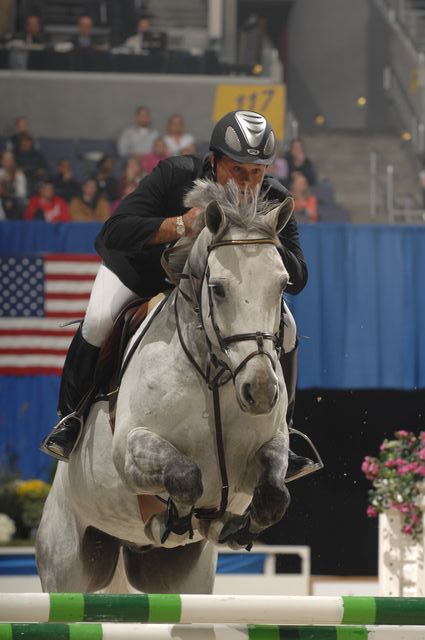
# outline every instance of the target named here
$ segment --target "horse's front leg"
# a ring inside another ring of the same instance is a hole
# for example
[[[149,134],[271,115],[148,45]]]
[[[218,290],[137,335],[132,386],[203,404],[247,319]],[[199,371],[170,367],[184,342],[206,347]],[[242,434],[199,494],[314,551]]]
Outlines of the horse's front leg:
[[[288,437],[285,432],[279,431],[274,438],[261,447],[256,454],[254,462],[260,468],[259,481],[255,489],[251,503],[245,514],[231,518],[225,524],[220,534],[219,542],[228,544],[234,547],[247,547],[267,528],[281,520],[290,503],[290,495],[285,482],[288,460]]]
[[[156,434],[141,428],[135,428],[128,433],[124,457],[118,453],[114,458],[117,467],[131,492],[138,494],[158,494],[167,492],[170,497],[167,513],[151,518],[145,528],[146,534],[156,543],[175,545],[177,540],[176,536],[181,536],[188,532],[191,533],[191,520],[193,507],[203,493],[203,487],[200,469],[192,460],[179,451],[165,439]]]

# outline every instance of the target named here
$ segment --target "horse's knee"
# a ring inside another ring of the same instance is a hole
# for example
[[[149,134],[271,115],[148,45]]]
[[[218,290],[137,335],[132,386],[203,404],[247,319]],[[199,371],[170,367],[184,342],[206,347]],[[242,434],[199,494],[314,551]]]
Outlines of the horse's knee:
[[[178,500],[178,502],[190,505],[194,505],[203,493],[203,488],[201,472],[198,465],[185,456],[179,456],[168,462],[164,470],[164,484],[167,491],[172,498]]]
[[[260,527],[264,528],[272,525],[281,520],[290,505],[290,494],[285,484],[279,487],[269,484],[262,484],[255,489],[251,507],[251,516],[253,521]]]

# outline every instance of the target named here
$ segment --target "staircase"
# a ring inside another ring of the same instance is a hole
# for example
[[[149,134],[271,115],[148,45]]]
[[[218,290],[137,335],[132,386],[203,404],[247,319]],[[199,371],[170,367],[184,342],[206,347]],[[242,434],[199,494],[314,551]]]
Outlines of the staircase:
[[[411,152],[397,135],[389,133],[369,134],[371,133],[333,132],[323,131],[323,132],[302,136],[306,145],[308,156],[316,163],[320,179],[329,179],[334,186],[336,202],[351,212],[353,222],[388,222],[388,216],[385,212],[385,204],[384,193],[386,166],[390,163],[394,168],[394,205],[396,209],[422,209],[422,197],[419,181],[417,164]],[[374,219],[369,216],[369,161],[370,150],[377,150],[379,179],[377,196],[378,202],[378,214]]]
[[[154,15],[154,25],[156,29],[166,30],[172,28],[206,28],[208,20],[208,0],[150,0],[148,4],[149,11]]]

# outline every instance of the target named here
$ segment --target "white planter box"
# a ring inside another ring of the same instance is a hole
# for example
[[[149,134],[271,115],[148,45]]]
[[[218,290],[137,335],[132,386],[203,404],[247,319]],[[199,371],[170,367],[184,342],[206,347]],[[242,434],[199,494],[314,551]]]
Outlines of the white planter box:
[[[424,547],[423,538],[417,543],[413,542],[411,536],[402,533],[401,516],[397,511],[391,510],[379,515],[379,580],[381,596],[425,596]]]

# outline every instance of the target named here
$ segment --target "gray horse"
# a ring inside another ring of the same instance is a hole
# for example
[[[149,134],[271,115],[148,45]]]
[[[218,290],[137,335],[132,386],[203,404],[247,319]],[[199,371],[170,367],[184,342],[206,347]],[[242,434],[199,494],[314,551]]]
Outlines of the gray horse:
[[[107,401],[94,402],[79,443],[68,464],[60,463],[46,504],[36,540],[36,555],[43,589],[47,591],[82,592],[99,591],[169,593],[211,593],[213,588],[217,549],[219,544],[228,544],[233,548],[245,548],[266,528],[281,519],[290,501],[285,482],[289,437],[286,423],[287,395],[278,356],[281,337],[281,297],[289,277],[277,250],[278,234],[292,214],[293,200],[271,204],[256,196],[242,197],[233,182],[224,187],[209,181],[199,181],[187,198],[187,204],[204,206],[204,227],[194,243],[183,242],[182,252],[171,253],[168,265],[171,275],[180,270],[179,283],[166,300],[160,312],[132,340],[127,353],[131,352],[118,392],[115,435],[111,435]],[[141,509],[139,495],[145,496],[145,509]]]

